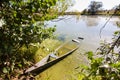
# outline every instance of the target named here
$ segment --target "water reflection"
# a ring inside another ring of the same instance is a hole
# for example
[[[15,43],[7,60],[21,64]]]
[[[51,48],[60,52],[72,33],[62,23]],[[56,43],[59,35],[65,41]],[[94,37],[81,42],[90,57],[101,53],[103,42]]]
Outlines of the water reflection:
[[[71,15],[66,17],[69,17],[69,19],[62,20],[58,22],[52,22],[50,21],[48,22],[50,26],[52,25],[56,25],[57,31],[54,33],[58,35],[59,34],[60,34],[60,38],[59,36],[57,37],[63,41],[65,40],[77,38],[78,36],[83,37],[85,38],[84,43],[83,47],[88,46],[85,48],[89,48],[87,49],[92,50],[99,46],[100,40],[109,40],[111,39],[114,32],[114,31],[119,30],[119,29],[116,24],[117,21],[120,21],[120,18],[116,16],[113,16],[102,31],[101,35],[102,37],[101,39],[99,35],[100,34],[100,30],[106,22],[110,17],[111,16],[80,16],[78,20],[78,18],[76,19],[77,16],[73,15],[72,17]]]
[[[120,21],[120,19],[117,17],[112,17],[111,19],[103,30],[101,36],[102,34],[102,38],[99,37],[99,33],[101,28],[109,18],[109,16],[80,16],[80,18],[76,20],[76,16],[67,16],[72,18],[70,18],[70,19],[58,21],[59,22],[53,22],[49,21],[49,26],[51,26],[56,25],[57,31],[55,33],[56,35],[61,34],[58,37],[58,39],[63,41],[70,40],[71,40],[78,37],[79,36],[83,37],[84,39],[80,44],[80,48],[76,52],[64,59],[64,60],[53,66],[39,75],[41,77],[37,80],[47,80],[45,79],[54,80],[77,80],[75,75],[74,74],[76,73],[75,68],[79,66],[81,64],[85,63],[86,60],[85,59],[84,55],[81,55],[81,54],[86,52],[87,51],[96,51],[96,50],[99,46],[99,44],[101,40],[105,40],[109,41],[112,37],[114,31],[119,30],[120,30],[115,23],[117,22],[115,21]]]
[[[83,19],[83,22],[84,20],[88,28],[89,27],[94,27],[98,25],[101,19],[97,16],[91,16],[87,17],[89,16],[80,17]]]

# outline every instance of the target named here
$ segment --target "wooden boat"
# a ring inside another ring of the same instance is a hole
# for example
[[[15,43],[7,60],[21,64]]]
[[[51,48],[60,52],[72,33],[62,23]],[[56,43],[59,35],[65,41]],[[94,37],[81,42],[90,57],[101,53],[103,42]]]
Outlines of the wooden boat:
[[[40,61],[33,66],[29,68],[26,70],[25,69],[24,75],[29,74],[36,75],[48,68],[53,65],[60,61],[75,51],[79,48],[78,44],[77,46],[71,49],[67,48],[69,50],[67,51],[66,52],[66,53],[59,56],[58,57],[55,51],[55,53],[51,53],[49,54]],[[52,60],[49,59],[52,57]],[[76,41],[75,39],[74,43]],[[78,41],[77,40],[77,42],[78,42]],[[54,58],[54,59],[53,60],[53,58]]]

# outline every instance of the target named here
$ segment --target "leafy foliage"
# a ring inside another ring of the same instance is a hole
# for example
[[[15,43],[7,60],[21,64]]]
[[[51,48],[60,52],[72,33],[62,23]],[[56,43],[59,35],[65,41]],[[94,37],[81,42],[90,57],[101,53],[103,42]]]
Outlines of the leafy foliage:
[[[84,78],[81,79],[86,80],[119,80],[120,78],[120,61],[119,63],[120,59],[120,33],[118,30],[116,33],[115,31],[115,35],[113,39],[113,42],[111,43],[104,42],[102,43],[100,49],[99,47],[96,54],[95,54],[92,52],[88,52],[86,53],[90,63],[90,66],[87,68],[86,69],[88,73],[89,74],[84,74]]]
[[[1,0],[0,3],[0,20],[2,23],[2,25],[0,27],[0,65],[1,66],[0,71],[0,77],[2,77],[5,79],[10,79],[12,75],[15,75],[15,69],[22,68],[29,64],[28,61],[31,60],[34,54],[33,53],[31,50],[31,44],[37,43],[41,43],[44,39],[53,37],[53,33],[55,30],[55,28],[51,28],[45,27],[44,22],[44,21],[53,19],[57,17],[58,16],[58,12],[60,8],[61,7],[54,8],[56,7],[58,3],[63,4],[63,3],[57,0]],[[65,0],[61,0],[63,1]],[[63,8],[64,10],[64,7]],[[62,12],[62,9],[61,10]]]

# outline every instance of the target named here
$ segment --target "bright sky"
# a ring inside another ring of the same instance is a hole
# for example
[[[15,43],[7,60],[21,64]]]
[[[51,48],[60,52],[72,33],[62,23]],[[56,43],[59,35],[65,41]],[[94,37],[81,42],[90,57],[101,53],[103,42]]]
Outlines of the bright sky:
[[[74,6],[69,9],[68,11],[81,11],[88,7],[88,5],[89,5],[91,1],[98,1],[103,3],[103,8],[106,9],[110,9],[119,4],[120,4],[120,0],[73,0],[75,1]]]

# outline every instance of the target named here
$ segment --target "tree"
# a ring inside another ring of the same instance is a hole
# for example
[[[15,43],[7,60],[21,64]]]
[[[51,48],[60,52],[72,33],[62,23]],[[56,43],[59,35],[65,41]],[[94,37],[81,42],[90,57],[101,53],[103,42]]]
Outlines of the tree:
[[[102,2],[91,1],[90,6],[89,4],[88,12],[93,15],[96,14],[97,10],[98,12],[99,10],[102,6]]]
[[[65,10],[63,6],[59,6],[59,2],[60,4],[60,5],[65,3],[65,0],[60,0],[63,2],[61,2],[57,0],[1,0],[0,3],[0,19],[2,22],[2,26],[0,26],[0,67],[1,65],[0,72],[0,77],[3,77],[4,79],[9,78],[10,80],[11,75],[15,74],[15,69],[17,69],[25,67],[25,61],[28,61],[28,58],[32,57],[30,55],[26,55],[26,51],[25,53],[21,53],[20,48],[22,48],[24,45],[27,49],[31,43],[41,43],[44,39],[49,38],[51,38],[53,35],[54,30],[55,32],[55,28],[50,28],[44,27],[44,21],[46,20],[50,20],[55,18],[58,16],[58,12],[64,10]],[[57,7],[58,6],[60,7]],[[38,22],[40,23],[37,23]]]
[[[116,5],[115,12],[116,10],[116,15],[118,15],[119,17],[120,13],[120,3],[117,7]]]

